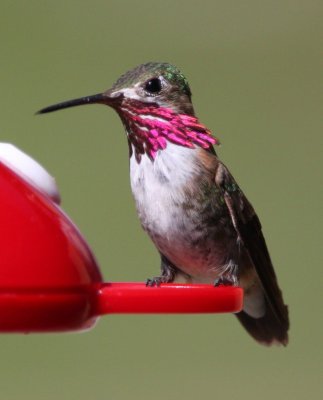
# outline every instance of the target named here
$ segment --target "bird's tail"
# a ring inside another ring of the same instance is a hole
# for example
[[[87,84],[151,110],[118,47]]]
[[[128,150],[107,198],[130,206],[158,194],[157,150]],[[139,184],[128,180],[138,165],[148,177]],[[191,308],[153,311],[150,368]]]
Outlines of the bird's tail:
[[[242,311],[236,315],[241,323],[251,336],[261,344],[269,346],[273,344],[286,346],[288,343],[288,331],[289,327],[288,310],[287,306],[282,303],[279,308],[280,312],[278,316],[265,298],[265,304],[266,310],[264,316],[257,318],[252,317],[244,311]]]

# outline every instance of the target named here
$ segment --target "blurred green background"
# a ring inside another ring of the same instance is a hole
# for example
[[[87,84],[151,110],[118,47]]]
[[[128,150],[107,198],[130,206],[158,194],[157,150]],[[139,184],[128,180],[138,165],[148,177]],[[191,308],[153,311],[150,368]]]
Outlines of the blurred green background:
[[[113,281],[142,281],[159,271],[159,260],[156,250],[142,231],[137,218],[129,185],[127,143],[120,120],[110,109],[99,106],[82,107],[45,116],[33,116],[35,111],[55,102],[98,92],[107,88],[126,70],[146,61],[167,61],[178,65],[189,79],[198,116],[221,140],[220,156],[228,165],[259,213],[291,318],[290,343],[287,348],[264,348],[253,341],[231,315],[171,316],[109,316],[102,319],[93,331],[81,334],[41,335],[1,335],[0,340],[0,400],[127,399],[274,399],[318,399],[322,393],[322,313],[320,304],[322,285],[322,220],[319,224],[322,201],[322,134],[319,121],[319,48],[321,13],[319,1],[135,1],[16,1],[2,0],[0,6],[0,52],[1,56],[0,141],[13,143],[40,161],[57,179],[63,199],[63,207],[81,229],[95,253],[106,279]]]

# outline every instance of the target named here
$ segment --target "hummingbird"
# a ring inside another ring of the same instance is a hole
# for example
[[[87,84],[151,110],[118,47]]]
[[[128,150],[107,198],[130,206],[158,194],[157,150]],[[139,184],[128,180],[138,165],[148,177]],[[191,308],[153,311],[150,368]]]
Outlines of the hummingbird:
[[[240,285],[244,290],[243,310],[235,315],[254,340],[265,345],[288,345],[289,317],[266,244],[259,219],[250,203],[225,165],[220,161],[214,148],[219,142],[207,127],[201,123],[195,114],[191,99],[192,95],[188,81],[178,68],[168,63],[149,62],[138,66],[122,75],[111,88],[102,93],[67,101],[41,109],[38,113],[42,114],[80,105],[91,104],[102,104],[111,107],[118,113],[124,126],[129,148],[130,181],[138,215],[143,229],[147,232],[160,254],[161,260],[161,274],[147,281],[147,285],[152,286],[175,281],[183,281],[193,283],[213,283],[217,285]]]

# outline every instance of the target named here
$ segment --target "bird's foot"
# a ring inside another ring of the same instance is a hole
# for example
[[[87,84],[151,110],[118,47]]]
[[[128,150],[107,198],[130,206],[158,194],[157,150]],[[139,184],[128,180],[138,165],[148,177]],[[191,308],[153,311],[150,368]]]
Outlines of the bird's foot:
[[[166,283],[170,282],[170,281],[167,276],[157,276],[159,277],[148,278],[146,281],[146,286],[152,287],[156,286],[157,287],[161,285],[162,283]]]
[[[219,278],[215,279],[214,284],[215,287],[222,286],[238,286],[239,284],[237,274],[238,270],[238,266],[236,264],[232,264],[230,263],[228,267],[225,271]]]
[[[215,287],[222,286],[238,286],[238,281],[236,277],[235,278],[222,276],[219,278],[215,279],[214,284]]]

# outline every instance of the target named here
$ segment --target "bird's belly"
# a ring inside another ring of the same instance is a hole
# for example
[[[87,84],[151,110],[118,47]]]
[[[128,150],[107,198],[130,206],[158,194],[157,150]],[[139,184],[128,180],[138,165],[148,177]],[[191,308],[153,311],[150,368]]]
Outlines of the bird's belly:
[[[227,257],[227,243],[221,237],[221,233],[214,229],[210,231],[206,228],[195,224],[194,220],[184,215],[181,210],[174,210],[165,209],[161,224],[157,218],[154,223],[143,223],[144,228],[148,233],[160,252],[165,256],[178,268],[183,272],[200,281],[205,281],[212,280],[222,273],[228,262]]]
[[[221,274],[230,260],[228,260],[230,241],[236,245],[236,238],[230,237],[231,232],[226,232],[227,223],[224,223],[222,210],[207,207],[205,203],[201,205],[194,195],[188,199],[185,193],[185,186],[187,182],[183,179],[176,179],[171,181],[166,179],[160,179],[149,170],[141,175],[141,179],[131,179],[131,184],[139,218],[144,229],[149,235],[160,252],[165,256],[178,268],[185,273],[191,276],[197,281],[211,281]]]

